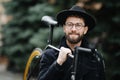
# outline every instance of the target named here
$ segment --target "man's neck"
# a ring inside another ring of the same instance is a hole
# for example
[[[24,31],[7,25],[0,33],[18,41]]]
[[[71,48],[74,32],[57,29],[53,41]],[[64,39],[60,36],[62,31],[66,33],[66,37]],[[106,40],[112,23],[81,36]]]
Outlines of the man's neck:
[[[77,46],[80,46],[82,41],[78,42],[80,43],[72,44],[68,41],[66,41],[68,46],[70,47],[73,52],[75,50],[73,49]]]

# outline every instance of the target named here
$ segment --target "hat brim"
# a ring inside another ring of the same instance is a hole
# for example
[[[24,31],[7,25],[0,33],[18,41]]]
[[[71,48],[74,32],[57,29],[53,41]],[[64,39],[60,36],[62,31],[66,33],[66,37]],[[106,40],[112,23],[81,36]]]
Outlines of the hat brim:
[[[89,14],[83,12],[77,11],[68,10],[64,10],[60,12],[57,14],[57,17],[58,25],[63,25],[66,20],[67,17],[71,15],[75,15],[73,14],[78,15],[79,15],[85,19],[85,22],[88,27],[88,31],[92,30],[95,26],[96,25],[96,21],[94,17]]]

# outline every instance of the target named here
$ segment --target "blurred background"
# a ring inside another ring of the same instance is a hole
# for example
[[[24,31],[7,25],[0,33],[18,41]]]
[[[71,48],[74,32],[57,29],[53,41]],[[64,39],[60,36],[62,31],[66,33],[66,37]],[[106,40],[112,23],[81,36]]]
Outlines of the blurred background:
[[[55,17],[58,11],[65,9],[69,9],[71,6],[76,4],[82,7],[87,11],[95,16],[97,20],[97,24],[95,28],[92,32],[89,33],[88,38],[91,44],[91,47],[95,47],[97,48],[99,52],[101,52],[105,60],[106,72],[106,76],[107,80],[119,80],[120,78],[120,27],[120,0],[0,0],[0,80],[22,80],[25,67],[27,60],[34,48],[38,47],[39,48],[44,49],[47,44],[48,37],[49,31],[49,27],[44,24],[41,23],[41,18],[46,15],[52,16],[55,20]],[[55,27],[53,38],[53,45],[57,46],[56,45],[60,42],[59,41],[63,34],[61,27]]]

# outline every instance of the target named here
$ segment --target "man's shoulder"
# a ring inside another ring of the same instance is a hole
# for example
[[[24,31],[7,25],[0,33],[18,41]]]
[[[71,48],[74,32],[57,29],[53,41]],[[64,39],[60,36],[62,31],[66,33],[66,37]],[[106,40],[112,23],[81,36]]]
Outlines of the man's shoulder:
[[[43,55],[46,56],[51,57],[55,57],[58,53],[59,52],[53,49],[46,49],[43,51]]]

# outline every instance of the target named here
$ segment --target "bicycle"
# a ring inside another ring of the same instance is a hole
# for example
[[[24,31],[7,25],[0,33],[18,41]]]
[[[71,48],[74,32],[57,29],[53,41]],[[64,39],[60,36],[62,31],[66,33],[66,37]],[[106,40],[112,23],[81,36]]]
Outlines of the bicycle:
[[[23,77],[23,80],[36,80],[38,75],[40,71],[39,68],[41,56],[43,53],[42,49],[38,48],[35,48],[28,59],[28,61],[27,61]],[[72,80],[76,80],[76,76],[77,66],[78,62],[77,64],[78,60],[78,53],[82,52],[81,53],[81,55],[83,55],[83,53],[89,53],[89,55],[95,56],[97,60],[98,61],[102,60],[103,62],[103,60],[102,56],[98,53],[96,49],[91,49],[79,47],[76,47],[74,53],[77,53],[73,56],[74,55],[69,55],[70,57],[74,59],[74,64],[73,62],[74,69],[72,73]],[[54,26],[58,25],[56,24],[58,23],[51,18],[52,17],[46,16],[45,16],[43,21],[47,22],[47,23],[49,26],[50,32],[49,32],[50,34],[49,35],[48,44],[45,49],[50,48],[54,49],[59,52],[61,50],[57,48],[52,45],[53,34]],[[103,65],[104,68],[104,62],[102,63]],[[82,60],[82,56],[81,56],[81,57]],[[80,61],[82,61],[81,59]],[[82,77],[81,78],[82,80]]]

